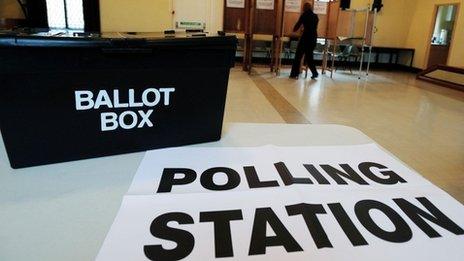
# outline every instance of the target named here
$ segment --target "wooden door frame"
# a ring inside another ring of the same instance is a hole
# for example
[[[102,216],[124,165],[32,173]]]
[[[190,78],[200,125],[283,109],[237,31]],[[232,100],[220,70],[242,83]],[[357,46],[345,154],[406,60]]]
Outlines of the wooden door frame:
[[[453,30],[451,38],[451,42],[449,46],[449,49],[448,54],[446,58],[446,64],[444,65],[448,65],[449,59],[449,57],[452,52],[454,46],[456,34],[455,31],[458,19],[459,19],[460,3],[461,2],[449,2],[451,3],[447,3],[435,4],[434,7],[433,14],[428,36],[426,52],[426,58],[423,65],[425,69],[429,66],[428,65],[430,58],[431,45],[431,41],[434,31],[438,12],[438,8],[441,6],[453,5],[457,7],[456,10],[456,14],[455,19],[453,25]]]

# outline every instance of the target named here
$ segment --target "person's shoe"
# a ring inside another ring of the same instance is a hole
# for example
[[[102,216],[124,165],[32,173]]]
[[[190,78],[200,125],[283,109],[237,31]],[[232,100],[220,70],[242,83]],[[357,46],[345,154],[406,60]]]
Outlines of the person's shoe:
[[[315,79],[318,78],[319,74],[313,74],[311,77],[311,79]]]
[[[299,78],[299,76],[294,76],[290,75],[289,78],[291,79],[295,79],[295,80]]]

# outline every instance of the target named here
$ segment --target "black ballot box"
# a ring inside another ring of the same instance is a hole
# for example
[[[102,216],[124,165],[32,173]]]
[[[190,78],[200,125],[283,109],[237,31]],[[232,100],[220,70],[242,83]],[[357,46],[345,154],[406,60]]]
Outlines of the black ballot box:
[[[11,166],[18,168],[133,152],[220,140],[230,68],[233,66],[237,39],[233,36],[221,36],[179,33],[167,36],[155,33],[135,34],[115,33],[99,35],[73,35],[67,32],[61,33],[44,32],[36,35],[17,33],[0,34],[0,128]]]

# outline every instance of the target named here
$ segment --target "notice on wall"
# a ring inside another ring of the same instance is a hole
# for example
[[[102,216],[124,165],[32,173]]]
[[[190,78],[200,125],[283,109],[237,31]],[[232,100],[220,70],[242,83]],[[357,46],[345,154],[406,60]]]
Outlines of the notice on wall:
[[[245,8],[245,0],[226,0],[226,7],[231,8]]]
[[[347,256],[362,260],[441,260],[445,255],[447,260],[461,260],[464,241],[464,206],[374,144],[365,145],[330,147],[282,147],[268,146],[252,148],[174,148],[147,152],[98,255],[96,260],[211,260],[227,258],[234,260],[346,260]]]
[[[286,0],[285,3],[285,12],[293,12],[300,13],[301,11],[301,0]]]
[[[315,14],[327,15],[326,14],[328,13],[328,2],[314,1],[314,7],[313,9]]]
[[[266,10],[274,10],[274,0],[256,0],[256,7],[257,9]]]

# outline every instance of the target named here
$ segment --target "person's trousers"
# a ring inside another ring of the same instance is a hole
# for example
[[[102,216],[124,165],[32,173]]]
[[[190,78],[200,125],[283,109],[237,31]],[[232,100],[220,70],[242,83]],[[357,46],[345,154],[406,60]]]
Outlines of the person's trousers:
[[[301,60],[304,54],[305,58],[305,63],[309,68],[310,69],[313,76],[315,76],[318,74],[317,71],[314,61],[314,57],[313,53],[316,46],[316,42],[309,42],[302,39],[301,39],[298,44],[290,75],[291,77],[295,77],[299,76],[301,67]]]

